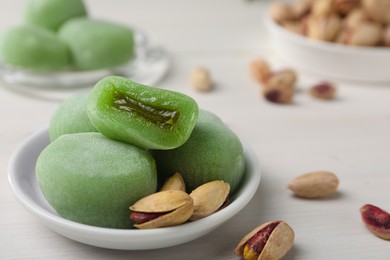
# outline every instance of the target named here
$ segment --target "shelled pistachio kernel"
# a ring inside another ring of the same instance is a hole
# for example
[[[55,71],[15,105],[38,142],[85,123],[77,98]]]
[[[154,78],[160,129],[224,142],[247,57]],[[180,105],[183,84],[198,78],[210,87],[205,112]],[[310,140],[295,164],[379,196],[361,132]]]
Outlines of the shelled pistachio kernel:
[[[260,260],[279,259],[286,255],[288,251],[292,248],[295,236],[293,229],[286,223],[280,220],[276,220],[265,223],[252,230],[251,232],[244,236],[242,240],[238,244],[234,251],[235,255],[243,257],[244,260]]]
[[[335,193],[337,189],[339,184],[339,180],[335,174],[331,172],[323,171],[319,171],[317,172],[312,172],[304,174],[299,176],[293,180],[288,184],[288,188],[294,192],[297,196],[305,198],[320,198],[327,197]]]
[[[209,70],[205,67],[200,66],[195,68],[191,71],[190,78],[190,82],[193,88],[200,91],[209,91],[213,88],[211,77]]]
[[[133,226],[139,229],[148,229],[165,227],[178,225],[184,223],[191,217],[194,208],[193,199],[185,192],[177,190],[167,190],[155,193],[141,199],[131,206],[130,205],[130,210],[134,211],[130,214],[130,218],[137,224]]]

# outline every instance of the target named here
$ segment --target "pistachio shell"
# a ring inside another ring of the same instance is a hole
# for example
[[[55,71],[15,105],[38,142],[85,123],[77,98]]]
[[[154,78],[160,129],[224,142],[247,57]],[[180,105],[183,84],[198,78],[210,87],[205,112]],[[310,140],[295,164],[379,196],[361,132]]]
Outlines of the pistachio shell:
[[[278,224],[271,232],[267,240],[263,249],[258,256],[257,260],[279,259],[283,257],[292,247],[295,235],[291,227],[286,223],[282,221],[276,220],[278,221],[271,221],[263,224],[255,228],[242,239],[234,250],[234,254],[238,256],[243,256],[245,246],[249,240],[253,237],[260,231],[268,226],[272,224]]]
[[[258,259],[261,260],[276,259],[280,259],[290,250],[293,245],[293,243],[295,236],[294,232],[290,226],[284,222],[280,222],[274,230],[268,240],[265,246]]]
[[[166,212],[174,210],[183,206],[189,204],[193,203],[192,198],[186,193],[182,191],[174,190],[169,190],[165,191],[161,191],[150,195],[141,199],[131,206],[130,205],[130,210],[140,212],[148,212],[152,213],[159,212]]]
[[[163,185],[160,190],[160,191],[171,190],[179,190],[184,192],[186,191],[185,184],[185,183],[180,173],[176,172],[170,177],[166,179]]]
[[[222,206],[226,199],[230,191],[230,187],[229,183],[223,182],[225,181],[212,181],[204,184],[200,186],[191,192],[190,196],[194,202],[194,210],[193,214],[189,220],[196,220],[210,215],[216,211]]]
[[[159,217],[144,223],[140,224],[135,224],[134,227],[141,229],[148,229],[165,227],[178,225],[183,223],[187,221],[189,219],[193,212],[193,201],[189,199],[189,202],[178,208],[172,211]]]
[[[288,184],[288,188],[294,192],[298,196],[306,198],[320,198],[329,196],[333,194],[337,189],[339,182],[339,180],[335,174],[330,172],[322,171],[317,172],[312,172],[301,175],[296,178]]]

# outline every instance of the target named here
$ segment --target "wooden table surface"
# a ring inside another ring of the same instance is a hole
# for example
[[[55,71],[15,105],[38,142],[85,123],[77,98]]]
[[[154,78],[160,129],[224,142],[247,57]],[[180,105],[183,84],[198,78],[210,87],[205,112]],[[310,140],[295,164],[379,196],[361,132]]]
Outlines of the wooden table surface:
[[[255,151],[262,169],[262,179],[258,190],[251,202],[238,214],[212,233],[191,242],[170,248],[145,251],[126,251],[102,249],[75,242],[51,231],[32,215],[19,203],[11,190],[7,177],[7,164],[12,154],[20,143],[49,120],[61,101],[72,93],[54,93],[38,91],[23,91],[0,82],[0,259],[240,259],[231,253],[239,240],[254,227],[269,220],[281,219],[289,223],[296,233],[295,245],[284,259],[312,260],[316,259],[390,259],[390,242],[378,238],[371,234],[361,220],[359,209],[363,204],[372,203],[390,211],[390,84],[377,85],[333,80],[338,86],[338,96],[336,100],[328,102],[313,99],[306,93],[310,85],[325,78],[297,69],[299,77],[294,103],[290,105],[277,105],[265,101],[260,93],[260,86],[250,77],[248,63],[258,57],[265,57],[275,68],[294,67],[273,52],[268,43],[267,33],[262,23],[262,17],[268,1],[222,0],[207,1],[151,0],[88,0],[87,4],[91,15],[142,28],[148,36],[153,45],[164,47],[170,53],[171,67],[167,75],[154,86],[175,90],[191,95],[198,103],[200,107],[216,113],[235,131],[245,137]],[[300,174],[319,170],[333,171],[340,179],[340,186],[336,195],[324,200],[307,200],[294,197],[286,187],[288,182]],[[22,22],[21,13],[27,0],[1,0],[0,5],[0,31]],[[210,70],[216,89],[208,93],[200,93],[191,88],[188,81],[190,71],[197,65],[206,66]]]

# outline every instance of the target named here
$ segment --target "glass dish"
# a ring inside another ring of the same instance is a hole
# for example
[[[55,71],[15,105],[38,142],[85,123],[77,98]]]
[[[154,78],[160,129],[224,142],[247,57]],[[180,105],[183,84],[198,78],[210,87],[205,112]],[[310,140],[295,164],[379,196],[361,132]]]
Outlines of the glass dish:
[[[9,65],[0,62],[0,80],[10,85],[30,90],[34,89],[45,90],[62,90],[93,86],[97,81],[106,76],[113,75],[118,75],[127,77],[132,80],[147,85],[153,85],[164,76],[169,66],[169,59],[168,55],[163,49],[150,47],[146,36],[142,31],[135,30],[135,58],[126,64],[114,68],[88,71],[70,71],[48,72],[39,72],[31,70],[13,67]]]

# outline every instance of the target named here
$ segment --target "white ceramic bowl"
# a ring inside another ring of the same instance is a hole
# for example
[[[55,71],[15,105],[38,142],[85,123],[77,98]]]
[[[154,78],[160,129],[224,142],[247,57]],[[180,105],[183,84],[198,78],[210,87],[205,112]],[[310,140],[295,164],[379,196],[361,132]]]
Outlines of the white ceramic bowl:
[[[30,212],[41,220],[47,227],[64,236],[79,242],[99,247],[114,249],[131,250],[138,250],[162,248],[176,245],[191,241],[204,235],[210,232],[231,218],[243,208],[251,199],[255,193],[260,182],[261,174],[255,153],[244,143],[244,147],[246,162],[246,170],[243,182],[239,189],[231,198],[231,203],[226,207],[206,218],[173,227],[145,230],[132,229],[128,230],[104,228],[96,227],[78,223],[65,219],[58,215],[55,211],[44,198],[36,181],[35,174],[35,167],[36,161],[41,151],[49,144],[48,127],[46,126],[37,132],[20,145],[10,159],[8,177],[13,191],[18,199]]]
[[[390,82],[390,48],[384,47],[360,47],[350,46],[323,41],[313,40],[289,31],[280,26],[276,23],[267,15],[265,15],[265,22],[270,38],[270,46],[275,52],[290,62],[305,70],[322,76],[345,80],[366,82],[381,83]]]

